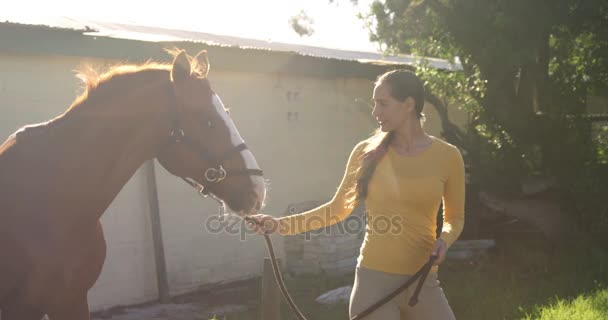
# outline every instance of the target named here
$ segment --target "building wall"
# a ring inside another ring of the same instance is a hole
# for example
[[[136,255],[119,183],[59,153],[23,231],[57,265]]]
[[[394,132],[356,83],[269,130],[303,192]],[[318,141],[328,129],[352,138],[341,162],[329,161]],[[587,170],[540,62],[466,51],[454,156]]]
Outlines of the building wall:
[[[264,171],[269,183],[267,205],[262,212],[278,216],[285,214],[290,203],[331,198],[342,178],[347,158],[356,143],[369,136],[375,126],[369,107],[355,99],[370,100],[373,82],[365,79],[351,78],[326,78],[273,73],[249,73],[230,71],[214,68],[212,60],[210,79],[213,88],[229,108],[236,125]],[[262,270],[263,257],[267,255],[263,238],[252,234],[237,222],[228,222],[225,228],[218,228],[217,205],[212,199],[202,199],[187,185],[167,172],[160,164],[155,164],[170,293],[177,294],[218,283],[259,276]],[[127,305],[153,300],[157,297],[156,275],[145,175],[140,169],[123,189],[102,218],[108,246],[108,255],[101,276],[89,295],[91,308],[97,310],[117,305]],[[81,91],[80,82],[73,71],[86,63],[97,65],[110,65],[117,62],[73,57],[17,55],[0,54],[0,136],[6,137],[23,125],[47,120],[63,112]],[[439,136],[439,126],[432,106],[426,106],[427,130],[432,134]],[[273,237],[279,256],[284,256],[282,239]]]

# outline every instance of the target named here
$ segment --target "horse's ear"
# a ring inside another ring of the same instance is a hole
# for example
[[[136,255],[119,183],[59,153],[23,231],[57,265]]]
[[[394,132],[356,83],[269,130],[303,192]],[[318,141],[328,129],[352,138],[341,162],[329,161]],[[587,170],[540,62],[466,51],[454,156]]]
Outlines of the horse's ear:
[[[181,50],[174,58],[171,73],[171,80],[174,82],[178,82],[185,79],[191,75],[191,66],[185,51]]]
[[[206,50],[202,50],[195,56],[194,60],[199,68],[200,68],[200,71],[205,78],[208,74],[210,69],[210,66],[208,58],[207,51]]]

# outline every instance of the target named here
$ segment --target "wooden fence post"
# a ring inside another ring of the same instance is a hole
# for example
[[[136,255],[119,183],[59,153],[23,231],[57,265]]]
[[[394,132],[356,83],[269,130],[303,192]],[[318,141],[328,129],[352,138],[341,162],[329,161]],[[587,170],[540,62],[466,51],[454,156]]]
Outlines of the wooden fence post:
[[[160,218],[159,204],[154,160],[147,160],[144,164],[147,186],[147,192],[150,210],[151,228],[155,258],[158,293],[158,298],[161,303],[166,303],[170,301],[169,289],[166,264],[162,234],[162,228]]]
[[[261,289],[261,306],[260,319],[265,320],[280,320],[280,316],[281,296],[279,287],[276,283],[272,266],[272,262],[269,257],[265,257],[264,262]],[[281,264],[280,259],[276,259],[280,268]]]

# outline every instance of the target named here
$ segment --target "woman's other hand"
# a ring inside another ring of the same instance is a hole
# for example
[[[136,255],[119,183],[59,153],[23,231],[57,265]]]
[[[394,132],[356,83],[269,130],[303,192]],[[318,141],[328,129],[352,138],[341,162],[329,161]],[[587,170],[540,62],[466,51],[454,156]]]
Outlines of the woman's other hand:
[[[447,251],[447,246],[444,240],[440,239],[437,239],[434,245],[432,252],[432,254],[437,256],[437,258],[434,263],[434,265],[438,265],[442,263],[445,259],[445,258]]]

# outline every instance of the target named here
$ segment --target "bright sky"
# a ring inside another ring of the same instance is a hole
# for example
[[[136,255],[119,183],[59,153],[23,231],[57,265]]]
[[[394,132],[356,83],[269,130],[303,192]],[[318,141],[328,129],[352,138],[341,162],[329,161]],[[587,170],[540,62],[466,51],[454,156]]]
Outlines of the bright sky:
[[[356,17],[357,12],[367,12],[372,0],[360,0],[358,5],[353,5],[350,0],[334,0],[333,5],[327,0],[160,0],[135,1],[123,0],[5,0],[0,16],[0,21],[31,22],[43,21],[62,16],[100,21],[136,24],[188,30],[281,42],[363,51],[376,51],[377,45],[369,42],[369,36],[363,22]],[[307,37],[300,37],[291,28],[288,23],[289,18],[298,14],[303,9],[313,20],[314,35]]]

